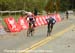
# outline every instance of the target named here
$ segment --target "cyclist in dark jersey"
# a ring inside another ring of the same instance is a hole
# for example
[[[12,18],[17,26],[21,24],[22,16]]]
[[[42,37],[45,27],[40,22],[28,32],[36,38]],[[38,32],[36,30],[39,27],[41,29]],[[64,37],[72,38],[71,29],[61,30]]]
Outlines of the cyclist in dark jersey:
[[[48,28],[47,32],[47,36],[49,36],[52,31],[53,27],[56,22],[56,20],[54,18],[50,17],[47,19],[46,20],[48,25],[47,29]]]

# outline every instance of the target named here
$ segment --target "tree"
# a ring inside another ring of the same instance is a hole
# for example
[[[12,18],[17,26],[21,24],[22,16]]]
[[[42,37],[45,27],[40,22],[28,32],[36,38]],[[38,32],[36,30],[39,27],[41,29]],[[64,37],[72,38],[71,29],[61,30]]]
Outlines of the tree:
[[[62,11],[68,9],[68,10],[75,9],[75,0],[59,0],[59,2],[56,3],[57,4],[57,6],[56,5],[54,5],[55,4],[55,1],[57,1],[57,0],[0,0],[0,10],[3,10],[4,11],[4,10],[26,10],[26,11],[33,11],[33,10],[36,7],[38,8],[38,11],[42,11],[42,10],[45,10],[49,12],[49,11],[52,12],[56,10],[56,7],[57,7],[57,9]],[[57,7],[58,6],[58,7]]]

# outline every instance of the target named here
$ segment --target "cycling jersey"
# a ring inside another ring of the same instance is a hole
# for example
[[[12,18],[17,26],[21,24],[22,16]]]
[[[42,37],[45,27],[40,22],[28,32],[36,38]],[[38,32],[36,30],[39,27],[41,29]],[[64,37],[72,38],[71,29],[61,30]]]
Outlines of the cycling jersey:
[[[33,16],[27,16],[27,22],[28,20],[30,27],[33,23],[33,27],[35,27],[35,20]]]
[[[57,21],[53,18],[51,17],[45,20],[50,24],[51,23],[55,24],[56,22]]]

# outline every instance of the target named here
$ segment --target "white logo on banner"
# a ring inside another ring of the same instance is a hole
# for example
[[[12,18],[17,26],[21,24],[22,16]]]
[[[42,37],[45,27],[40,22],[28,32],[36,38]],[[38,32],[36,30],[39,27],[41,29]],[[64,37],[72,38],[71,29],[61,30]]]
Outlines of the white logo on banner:
[[[24,25],[24,21],[22,19],[21,21],[21,25]]]
[[[14,20],[9,20],[8,18],[9,23],[12,25],[14,25]]]
[[[9,23],[12,25],[12,29],[16,28],[16,25],[13,23],[16,21],[12,20],[9,20],[8,18]]]
[[[21,24],[24,29],[26,28],[25,23],[24,25],[24,20],[21,20]]]

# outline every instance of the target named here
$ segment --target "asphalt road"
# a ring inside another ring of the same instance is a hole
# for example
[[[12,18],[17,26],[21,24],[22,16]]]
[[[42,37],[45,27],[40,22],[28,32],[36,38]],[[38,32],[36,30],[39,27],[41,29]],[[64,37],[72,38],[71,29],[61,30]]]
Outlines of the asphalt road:
[[[30,37],[27,37],[26,34],[26,30],[24,30],[18,33],[8,34],[7,35],[2,37],[3,38],[0,37],[1,38],[0,41],[0,53],[18,53],[22,51],[23,52],[24,50],[24,53],[26,49],[26,51],[30,50],[34,50],[33,51],[29,53],[42,53],[40,52],[45,53],[75,53],[74,49],[75,51],[75,43],[74,42],[75,38],[74,34],[75,36],[75,26],[74,28],[75,24],[75,16],[74,15],[70,15],[68,20],[64,19],[62,22],[58,23],[55,24],[54,28],[50,37],[45,36],[47,35],[47,26],[41,26],[36,28],[35,31],[34,36]],[[71,29],[69,28],[71,25]],[[68,29],[70,30],[65,30]],[[64,32],[61,32],[62,31]]]

